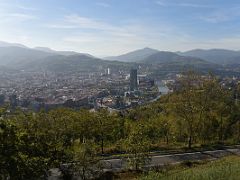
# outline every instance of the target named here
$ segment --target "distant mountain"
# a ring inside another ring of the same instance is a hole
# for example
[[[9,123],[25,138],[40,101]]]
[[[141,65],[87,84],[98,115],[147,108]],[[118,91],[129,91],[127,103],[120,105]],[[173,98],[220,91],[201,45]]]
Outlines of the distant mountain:
[[[129,69],[134,66],[139,65],[151,67],[152,69],[167,70],[177,70],[190,69],[188,68],[195,69],[200,69],[207,70],[221,67],[213,63],[208,62],[199,58],[184,56],[182,56],[172,52],[162,51],[157,51],[150,55],[144,57],[142,60],[138,59],[138,62],[124,62],[104,60],[98,58],[92,57],[82,54],[78,54],[67,56],[60,55],[48,56],[36,62],[29,63],[24,67],[28,67],[31,69],[35,67],[36,71],[40,68],[44,70],[59,72],[68,71],[66,72],[87,71],[94,71],[98,70],[102,71],[108,67],[119,69],[120,67],[122,68]]]
[[[154,49],[148,48],[143,48],[145,49],[141,49],[131,52],[118,56],[113,56],[104,58],[104,59],[109,60],[113,60],[125,62],[138,62],[144,60],[145,58],[158,52],[159,51]]]
[[[112,70],[118,70],[118,68],[125,69],[130,69],[134,65],[126,63],[114,61],[105,61],[101,59],[92,56],[88,54],[77,53],[69,51],[55,51],[49,48],[41,47],[34,48],[30,48],[18,46],[11,46],[14,44],[8,44],[2,43],[3,47],[0,47],[0,68],[14,70],[42,71],[43,70],[57,72],[61,72],[68,71],[66,72],[91,71],[96,71],[101,70],[102,73],[108,67],[112,68]]]
[[[180,55],[176,53],[165,51],[161,51],[154,49],[149,48],[146,48],[138,50],[129,53],[118,56],[110,57],[104,59],[113,60],[124,62],[131,62],[142,63],[152,65],[160,65],[166,67],[178,68],[185,67],[201,66],[202,68],[207,67],[205,68],[211,67],[215,67],[216,65],[209,62],[205,61],[200,58],[196,57],[192,57],[181,55]]]
[[[219,66],[213,63],[208,62],[199,58],[186,56],[182,56],[172,52],[162,51],[160,51],[156,53],[147,57],[143,60],[141,62],[143,63],[155,65],[161,65],[162,67],[166,67],[175,69],[182,68],[193,68],[208,69],[215,68],[219,67]]]
[[[57,55],[64,55],[66,56],[79,54],[77,55],[85,55],[91,57],[95,57],[91,55],[86,53],[82,53],[71,51],[57,51],[47,47],[40,47],[30,48],[24,45],[17,43],[10,43],[2,41],[0,41],[0,48],[5,47],[11,48],[9,47],[15,47],[16,50],[16,46],[18,48],[22,48],[29,49],[28,53],[31,49],[33,53],[36,49],[39,52],[40,51],[44,53],[42,54],[46,53],[54,55],[54,54]],[[27,51],[26,49],[25,51]],[[0,55],[1,57],[1,53]],[[13,49],[14,51],[14,48]]]
[[[80,53],[72,51],[57,51],[47,47],[36,47],[33,49],[42,51],[55,54],[68,56],[71,55],[78,55],[76,54],[80,55],[84,55],[92,57],[95,57],[91,55],[86,53]]]
[[[51,53],[55,53],[57,51],[50,49],[52,48],[44,47],[36,47],[33,49],[37,50]]]
[[[0,41],[0,47],[10,47],[14,46],[15,47],[28,48],[27,46],[21,44],[15,43],[11,43]]]
[[[25,63],[30,62],[35,62],[39,60],[48,56],[56,55],[55,54],[47,52],[45,52],[28,48],[19,47],[15,46],[10,46],[8,47],[0,47],[0,65],[8,66],[11,67],[15,67],[20,66]]]
[[[44,70],[56,72],[63,72],[70,71],[74,72],[76,71],[80,71],[84,70],[85,71],[89,71],[96,70],[97,67],[101,65],[101,63],[102,63],[100,59],[94,58],[84,55],[80,55],[76,54],[78,55],[71,55],[67,56],[61,55],[56,55],[50,56],[43,58],[39,61],[35,62],[31,62],[27,63],[24,65],[25,69],[30,70]]]
[[[46,47],[43,47],[29,48],[23,45],[19,44],[2,42],[0,40],[0,66],[5,66],[17,68],[22,67],[26,64],[33,62],[41,61],[43,59],[47,57],[61,55],[65,56],[78,55],[82,55],[94,58],[92,55],[88,54],[79,53],[71,51],[56,51]]]
[[[238,62],[240,59],[236,57],[240,57],[240,51],[236,51],[223,49],[212,49],[206,50],[200,49],[196,49],[194,50],[193,50],[185,52],[181,52],[179,53],[180,55],[196,57],[206,60],[213,63],[220,64],[229,64]]]
[[[36,71],[41,71],[62,72],[67,72],[71,73],[80,72],[97,72],[95,71],[104,72],[107,68],[111,68],[114,71],[118,71],[120,67],[121,70],[125,69],[130,70],[134,65],[135,64],[122,62],[114,61],[103,60],[98,58],[90,57],[86,55],[81,54],[77,54],[75,55],[68,55],[70,56],[59,55],[49,56],[42,59],[36,62],[31,62],[24,64],[24,68],[25,70]]]
[[[112,57],[113,60],[103,60],[92,56],[88,54],[77,53],[70,51],[56,51],[46,47],[29,48],[25,46],[18,44],[14,44],[10,43],[0,42],[0,66],[12,69],[21,70],[39,71],[44,70],[57,72],[61,72],[68,71],[66,72],[91,71],[97,71],[104,72],[105,69],[109,67],[114,71],[119,71],[119,69],[124,70],[122,69],[128,70],[132,67],[139,67],[149,69],[150,71],[179,70],[192,68],[196,68],[205,70],[217,68],[217,70],[220,66],[210,62],[205,61],[201,58],[191,56],[180,55],[176,53],[164,51],[160,51],[150,48],[146,48],[138,50],[116,57]],[[240,59],[240,56],[236,56],[230,60],[234,63]]]

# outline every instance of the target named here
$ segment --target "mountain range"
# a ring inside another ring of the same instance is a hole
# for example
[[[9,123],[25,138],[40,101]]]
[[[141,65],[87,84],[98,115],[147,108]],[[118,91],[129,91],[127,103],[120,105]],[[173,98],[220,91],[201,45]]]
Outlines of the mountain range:
[[[157,70],[179,70],[191,68],[204,69],[202,70],[217,69],[230,64],[240,64],[240,51],[236,51],[220,49],[214,49],[206,50],[198,49],[185,52],[177,52],[161,51],[149,48],[145,48],[134,51],[118,56],[114,56],[103,58],[97,58],[89,54],[75,52],[73,51],[56,51],[46,47],[29,48],[23,45],[15,43],[0,42],[0,66],[4,66],[18,69],[37,70],[64,71],[93,70],[109,67],[113,68],[129,68],[140,65]]]
[[[240,62],[240,51],[236,51],[223,49],[212,49],[206,50],[200,49],[197,49],[193,50],[185,52],[181,52],[178,54],[186,56],[197,57],[208,61],[214,63],[226,65],[227,64],[237,63],[238,65]]]
[[[115,56],[107,57],[105,59],[121,61],[126,62],[147,62],[148,60],[153,61],[161,61],[164,59],[165,61],[169,61],[169,58],[182,59],[182,57],[184,57],[189,60],[191,56],[194,59],[199,60],[201,59],[211,63],[222,65],[236,63],[240,63],[240,51],[229,50],[223,49],[206,49],[208,50],[200,49],[196,49],[184,52],[178,52],[160,51],[155,49],[147,48],[143,48],[145,49],[141,49],[124,54],[119,56]],[[158,57],[157,60],[154,58]]]
[[[115,60],[125,62],[133,62],[147,64],[159,67],[159,66],[164,67],[171,67],[175,66],[188,67],[198,66],[199,69],[200,65],[202,67],[206,66],[207,69],[212,67],[216,67],[218,65],[213,63],[212,63],[197,57],[186,56],[178,54],[173,52],[163,51],[159,51],[155,49],[147,48],[143,48],[145,49],[140,49],[126,54],[115,57],[106,58],[108,59]]]
[[[46,47],[40,47],[30,48],[24,45],[16,43],[9,43],[1,41],[0,42],[0,65],[5,65],[9,66],[23,64],[27,62],[37,61],[37,60],[51,56],[60,55],[68,56],[71,55],[85,55],[94,58],[92,55],[84,53],[80,53],[72,51],[56,51]]]
[[[103,59],[111,60],[115,60],[125,62],[137,62],[142,61],[146,58],[154,54],[159,52],[158,50],[154,49],[152,49],[147,47],[143,49],[141,49],[127,53],[119,56],[114,56],[106,57]]]

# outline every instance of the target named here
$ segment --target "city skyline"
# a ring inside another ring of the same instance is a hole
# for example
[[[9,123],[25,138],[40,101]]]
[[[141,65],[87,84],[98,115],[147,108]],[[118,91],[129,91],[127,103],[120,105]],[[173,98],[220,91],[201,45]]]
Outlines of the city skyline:
[[[149,0],[131,1],[101,0],[91,1],[81,0],[77,1],[73,0],[69,1],[63,0],[59,1],[55,0],[47,1],[0,0],[0,6],[1,10],[0,15],[1,19],[0,40],[4,41],[24,44],[30,47],[41,46],[48,47],[58,50],[70,50],[87,53],[97,56],[117,55],[141,48],[145,47],[149,47],[161,50],[174,51],[183,51],[198,48],[222,48],[238,50],[240,41],[239,32],[240,3],[235,0],[228,1],[218,0],[214,0],[210,2],[206,0],[199,2],[192,0],[176,1],[178,0]]]

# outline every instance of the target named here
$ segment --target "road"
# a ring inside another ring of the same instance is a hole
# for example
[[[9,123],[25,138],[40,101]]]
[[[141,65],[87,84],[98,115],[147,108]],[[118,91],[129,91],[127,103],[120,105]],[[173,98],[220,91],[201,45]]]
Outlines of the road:
[[[150,163],[144,168],[157,167],[167,165],[172,165],[181,163],[185,161],[196,161],[211,160],[215,160],[222,157],[232,155],[236,155],[240,156],[240,146],[236,146],[234,147],[230,147],[223,150],[204,151],[200,152],[182,153],[177,154],[161,155],[155,154],[150,157]],[[103,171],[108,172],[120,172],[126,169],[127,165],[126,158],[116,158],[114,159],[108,159],[102,160],[103,164],[104,164]],[[60,169],[56,168],[50,170],[50,175],[47,180],[57,180],[61,179],[61,174]]]
[[[219,158],[230,155],[239,155],[240,157],[240,148],[228,148],[230,149],[221,150],[205,151],[201,152],[183,153],[179,154],[163,155],[157,155],[151,156],[150,163],[145,167],[154,167],[158,166],[171,165],[178,164],[185,161],[192,161],[211,160],[217,159]],[[119,158],[115,159],[103,160],[104,164],[104,171],[107,171],[118,172],[123,170],[127,167],[126,158],[122,159]]]

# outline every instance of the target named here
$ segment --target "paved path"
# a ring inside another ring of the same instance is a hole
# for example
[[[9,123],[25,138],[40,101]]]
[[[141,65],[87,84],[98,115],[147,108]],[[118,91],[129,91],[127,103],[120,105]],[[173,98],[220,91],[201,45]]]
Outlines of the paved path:
[[[232,155],[239,155],[240,157],[240,148],[236,148],[234,149],[217,150],[209,151],[197,152],[187,153],[183,153],[167,155],[155,155],[151,157],[151,160],[148,166],[149,167],[178,164],[179,163],[186,161],[192,161],[211,160],[220,158],[225,156]],[[127,166],[126,159],[124,158],[122,159],[119,158],[115,159],[103,160],[104,164],[104,171],[111,171],[116,172],[124,170]]]
[[[234,155],[239,155],[240,157],[240,146],[236,146],[238,147],[230,147],[224,150],[203,151],[201,152],[181,153],[176,154],[162,155],[155,153],[156,154],[150,156],[150,163],[145,168],[154,167],[168,165],[172,165],[181,163],[185,161],[195,161],[210,160],[214,160],[225,156]],[[117,158],[113,159],[110,159],[102,160],[104,165],[104,169],[102,169],[106,172],[120,172],[125,169],[126,169],[127,165],[126,158]],[[48,180],[59,180],[61,175],[61,173],[58,168],[56,168],[50,170],[51,174],[48,178]]]

